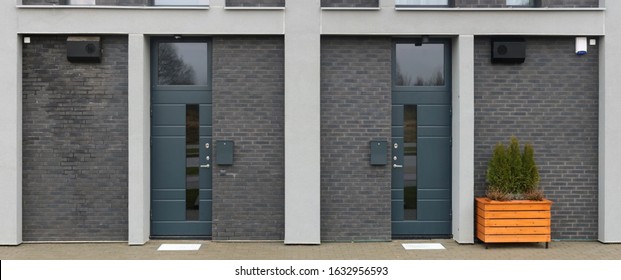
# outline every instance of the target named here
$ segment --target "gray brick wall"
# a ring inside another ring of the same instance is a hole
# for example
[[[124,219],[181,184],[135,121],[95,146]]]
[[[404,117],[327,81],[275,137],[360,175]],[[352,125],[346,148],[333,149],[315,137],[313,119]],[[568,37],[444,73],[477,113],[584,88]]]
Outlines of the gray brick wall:
[[[599,7],[599,0],[542,0],[542,6],[545,7],[570,7],[568,8],[575,7]]]
[[[213,188],[213,238],[217,240],[284,240],[284,39],[280,36],[232,36],[230,37],[214,37],[213,42],[213,126],[214,140],[235,140],[234,165],[229,167],[214,165]],[[220,172],[227,172],[224,177]]]
[[[541,0],[541,7],[562,7],[566,8],[583,7],[599,7],[599,0]],[[491,8],[506,7],[506,0],[455,0],[455,7],[476,8]]]
[[[110,6],[145,6],[150,4],[150,0],[97,0],[95,5]],[[39,5],[54,4],[58,5],[59,4],[63,4],[67,3],[67,0],[23,0],[23,5]]]
[[[97,0],[96,4],[98,5],[123,6],[148,6],[149,4],[149,0]]]
[[[369,140],[381,139],[390,141],[391,131],[391,39],[382,37],[323,37],[321,45],[321,235],[323,240],[332,241],[391,240],[391,194],[390,189],[391,171],[389,166],[376,167],[369,164]]]
[[[529,142],[534,144],[536,161],[540,169],[541,187],[548,198],[554,201],[552,216],[552,237],[562,239],[597,239],[598,206],[598,47],[589,47],[589,54],[582,56],[575,55],[575,37],[527,37],[527,56],[525,64],[511,65],[490,64],[490,38],[476,37],[475,45],[475,188],[477,196],[482,196],[484,192],[486,167],[495,144],[500,141],[507,142],[510,136],[515,135],[524,143]]]
[[[69,63],[66,57],[66,36],[31,36],[32,43],[23,46],[23,237],[25,241],[127,240],[128,144],[127,117],[127,38],[123,36],[106,36],[101,39],[104,52],[101,64]]]
[[[324,7],[378,7],[379,5],[379,0],[321,0],[321,6]]]
[[[63,0],[22,0],[22,4],[25,5],[38,5],[59,4],[65,1]]]
[[[226,0],[226,6],[233,7],[238,7],[242,6],[247,7],[284,7],[285,5],[285,0]]]

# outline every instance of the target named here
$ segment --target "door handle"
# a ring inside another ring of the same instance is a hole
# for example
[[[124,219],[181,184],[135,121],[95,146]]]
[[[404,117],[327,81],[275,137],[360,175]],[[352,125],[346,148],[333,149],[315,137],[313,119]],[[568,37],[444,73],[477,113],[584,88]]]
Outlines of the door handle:
[[[206,164],[204,165],[200,165],[201,168],[210,168],[210,164]]]
[[[393,164],[393,168],[403,168],[403,165]]]

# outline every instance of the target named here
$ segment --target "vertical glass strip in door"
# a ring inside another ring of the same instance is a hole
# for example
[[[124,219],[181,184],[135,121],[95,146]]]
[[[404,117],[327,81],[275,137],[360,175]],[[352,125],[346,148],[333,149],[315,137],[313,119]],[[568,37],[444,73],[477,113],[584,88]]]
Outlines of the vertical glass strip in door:
[[[199,220],[199,164],[199,104],[187,104],[186,107],[186,183],[186,220]]]
[[[417,220],[417,105],[405,105],[404,108],[404,153],[403,169],[404,191],[404,220]]]

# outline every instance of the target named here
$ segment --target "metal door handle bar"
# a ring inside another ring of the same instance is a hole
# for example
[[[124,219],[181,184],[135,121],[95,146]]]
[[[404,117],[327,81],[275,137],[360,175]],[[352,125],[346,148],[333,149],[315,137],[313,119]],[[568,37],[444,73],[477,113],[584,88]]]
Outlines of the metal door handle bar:
[[[403,165],[401,165],[393,164],[393,168],[403,168]]]
[[[210,164],[206,164],[204,165],[200,165],[201,168],[209,168],[210,166]]]

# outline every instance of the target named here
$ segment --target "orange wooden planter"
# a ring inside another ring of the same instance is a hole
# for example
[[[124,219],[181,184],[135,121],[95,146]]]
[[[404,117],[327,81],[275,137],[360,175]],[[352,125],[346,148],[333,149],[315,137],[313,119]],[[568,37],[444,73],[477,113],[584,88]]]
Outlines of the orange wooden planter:
[[[547,249],[551,238],[551,207],[552,201],[548,200],[538,201],[523,200],[503,201],[496,201],[485,198],[476,198],[477,224],[477,238],[484,242],[487,248],[488,243],[540,242],[545,242]]]

